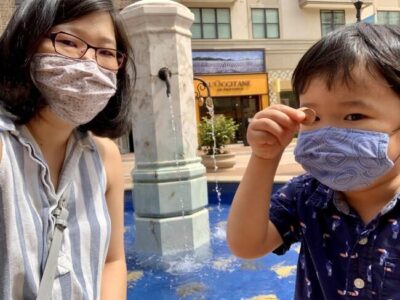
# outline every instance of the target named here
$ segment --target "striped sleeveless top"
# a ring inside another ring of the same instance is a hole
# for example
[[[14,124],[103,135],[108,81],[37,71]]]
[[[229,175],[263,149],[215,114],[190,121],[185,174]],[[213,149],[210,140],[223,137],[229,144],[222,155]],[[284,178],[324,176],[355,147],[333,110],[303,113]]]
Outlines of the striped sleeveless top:
[[[0,161],[0,299],[35,299],[43,272],[54,228],[54,218],[52,214],[62,194],[66,192],[69,212],[68,224],[63,234],[63,240],[59,256],[56,276],[53,287],[52,299],[100,299],[101,276],[109,244],[111,225],[105,199],[106,177],[102,161],[96,146],[90,134],[85,134],[75,131],[69,140],[57,190],[53,187],[47,165],[39,148],[25,126],[16,126],[11,118],[0,113],[0,139],[2,143],[2,157]]]

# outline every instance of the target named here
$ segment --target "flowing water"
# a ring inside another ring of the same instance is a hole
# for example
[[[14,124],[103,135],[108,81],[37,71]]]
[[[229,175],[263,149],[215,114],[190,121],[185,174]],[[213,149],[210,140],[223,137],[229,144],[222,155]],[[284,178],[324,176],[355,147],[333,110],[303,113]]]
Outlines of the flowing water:
[[[212,203],[208,207],[210,218],[211,241],[209,246],[195,251],[173,256],[163,257],[151,255],[147,257],[139,254],[134,251],[135,232],[132,208],[126,207],[125,222],[125,245],[128,268],[128,299],[161,300],[188,299],[221,300],[225,299],[234,300],[248,299],[271,300],[275,299],[286,300],[292,300],[295,283],[295,274],[299,248],[297,244],[283,256],[271,255],[254,260],[244,260],[234,257],[230,252],[226,243],[226,221],[230,205],[227,195],[232,195],[235,191],[230,191],[230,187],[225,186],[225,182],[220,184],[224,189],[219,209],[215,195],[210,195]],[[127,200],[131,204],[131,199]]]
[[[178,174],[178,182],[180,183],[182,180],[182,174],[180,164],[180,160],[184,159],[183,154],[179,154],[178,139],[177,140],[176,120],[174,112],[171,94],[168,94],[169,110],[171,118],[171,127],[173,132],[175,149],[174,158],[175,158],[175,162]],[[179,196],[179,200],[181,207],[181,215],[183,219],[185,216],[185,211],[184,202],[182,196],[184,193],[184,191],[182,187],[182,184],[178,184],[182,191],[178,192]],[[184,249],[185,252],[189,249],[187,232],[186,231],[187,229],[184,225],[183,229]]]
[[[218,178],[217,174],[218,168],[215,155],[216,155],[217,147],[215,131],[215,122],[214,105],[213,101],[211,97],[207,97],[206,100],[205,104],[211,119],[211,126],[212,130],[211,132],[213,141],[212,156],[213,161],[214,165],[215,181],[215,185],[214,190],[216,194],[218,201],[218,212],[220,212],[221,208],[221,188],[219,187]]]

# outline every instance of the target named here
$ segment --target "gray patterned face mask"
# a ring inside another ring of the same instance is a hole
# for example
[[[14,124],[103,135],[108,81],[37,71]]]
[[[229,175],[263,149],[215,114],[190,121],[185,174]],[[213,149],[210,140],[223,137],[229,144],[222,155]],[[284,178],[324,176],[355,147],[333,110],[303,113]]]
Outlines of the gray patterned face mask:
[[[116,73],[100,68],[94,60],[86,60],[69,58],[57,54],[41,53],[33,56],[32,62],[30,68],[31,76],[34,83],[43,96],[54,113],[67,122],[75,126],[85,124],[92,120],[107,104],[110,98],[115,94],[117,85]]]
[[[368,186],[391,169],[394,163],[387,155],[389,140],[389,135],[385,133],[345,128],[324,127],[320,129],[301,132],[298,138],[296,147],[294,151],[295,158],[303,167],[307,171],[320,182],[333,189],[339,191],[344,191],[360,189]]]

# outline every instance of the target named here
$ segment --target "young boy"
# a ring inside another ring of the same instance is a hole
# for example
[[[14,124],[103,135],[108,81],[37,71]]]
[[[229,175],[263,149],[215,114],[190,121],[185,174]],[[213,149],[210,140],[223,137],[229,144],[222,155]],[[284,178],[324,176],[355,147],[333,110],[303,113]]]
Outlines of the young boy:
[[[293,86],[301,107],[311,107],[317,114],[315,122],[309,125],[301,125],[306,116],[303,111],[280,105],[275,105],[257,113],[249,126],[247,136],[253,152],[246,171],[234,198],[228,221],[227,238],[230,248],[235,255],[245,258],[254,258],[272,252],[283,255],[293,242],[301,241],[301,249],[298,262],[295,299],[400,299],[400,237],[399,233],[400,211],[400,90],[400,28],[362,23],[343,28],[321,39],[303,57],[294,71]],[[308,173],[293,179],[270,198],[275,173],[283,151],[298,130],[299,134],[294,156]]]

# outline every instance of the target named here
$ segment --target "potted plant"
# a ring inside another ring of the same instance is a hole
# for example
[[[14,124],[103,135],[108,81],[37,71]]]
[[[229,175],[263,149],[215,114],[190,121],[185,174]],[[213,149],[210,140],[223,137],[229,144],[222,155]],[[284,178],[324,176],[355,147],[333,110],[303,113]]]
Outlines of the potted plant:
[[[228,118],[223,115],[216,115],[214,118],[214,126],[211,118],[203,117],[198,127],[199,129],[199,146],[205,154],[202,157],[202,162],[207,169],[216,169],[215,165],[218,169],[223,168],[232,168],[235,164],[235,155],[227,150],[226,145],[234,141],[235,133],[239,126],[232,118]],[[213,135],[213,130],[214,132],[214,138]]]

